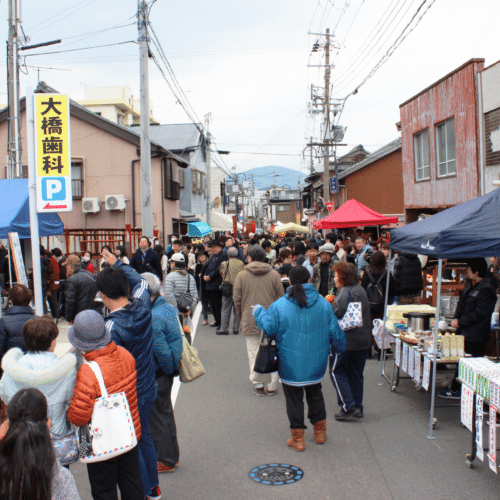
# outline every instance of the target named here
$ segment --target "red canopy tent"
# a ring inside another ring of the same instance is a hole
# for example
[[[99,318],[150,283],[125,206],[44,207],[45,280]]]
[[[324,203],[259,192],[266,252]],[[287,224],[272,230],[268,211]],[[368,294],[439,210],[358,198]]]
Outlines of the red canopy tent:
[[[326,217],[314,223],[314,228],[318,230],[323,229],[346,228],[351,227],[389,224],[398,222],[398,217],[386,217],[371,209],[356,200],[352,199],[343,204],[341,207]]]

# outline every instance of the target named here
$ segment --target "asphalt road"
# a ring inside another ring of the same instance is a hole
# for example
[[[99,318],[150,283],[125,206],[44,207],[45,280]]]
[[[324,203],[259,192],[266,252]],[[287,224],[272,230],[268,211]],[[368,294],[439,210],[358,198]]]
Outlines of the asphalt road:
[[[245,339],[242,335],[216,336],[214,327],[198,326],[194,341],[206,370],[203,377],[189,384],[182,384],[176,396],[175,411],[180,449],[180,467],[174,472],[159,475],[163,499],[174,500],[255,500],[402,499],[495,500],[499,498],[499,479],[486,464],[476,460],[474,469],[469,469],[465,463],[465,455],[470,449],[471,433],[460,424],[459,407],[437,408],[435,414],[438,420],[434,441],[428,438],[428,393],[415,391],[412,380],[402,380],[396,393],[390,392],[388,385],[378,386],[379,363],[369,359],[365,371],[365,403],[364,418],[348,422],[336,422],[332,416],[338,412],[335,392],[328,376],[322,381],[328,416],[327,442],[323,445],[315,445],[311,426],[306,431],[306,451],[299,454],[285,444],[290,435],[282,390],[274,397],[259,397],[254,395],[249,381]],[[261,485],[249,478],[249,472],[258,465],[279,463],[295,465],[304,471],[303,479],[295,483],[278,486]],[[82,499],[91,499],[85,466],[79,463],[71,465]]]

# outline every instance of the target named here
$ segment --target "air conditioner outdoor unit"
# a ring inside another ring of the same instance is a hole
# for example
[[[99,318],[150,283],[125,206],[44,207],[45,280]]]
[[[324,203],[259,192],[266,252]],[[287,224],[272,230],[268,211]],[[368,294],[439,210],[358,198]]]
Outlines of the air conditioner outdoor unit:
[[[125,210],[126,206],[125,201],[125,196],[123,195],[106,195],[105,198],[105,208],[108,210]]]
[[[93,198],[83,198],[82,203],[82,212],[85,213],[96,213],[100,211],[100,207],[99,198],[95,197],[91,197]]]

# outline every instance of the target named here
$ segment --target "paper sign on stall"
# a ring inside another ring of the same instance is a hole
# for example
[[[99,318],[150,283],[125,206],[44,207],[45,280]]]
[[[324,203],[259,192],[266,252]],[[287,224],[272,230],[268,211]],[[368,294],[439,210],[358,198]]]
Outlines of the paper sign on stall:
[[[411,347],[409,348],[408,361],[408,372],[407,372],[410,377],[413,377],[414,371],[414,354],[415,350]]]
[[[489,464],[490,469],[497,473],[496,458],[496,420],[497,410],[494,406],[490,404],[489,415],[489,450],[488,454]]]
[[[427,392],[429,388],[430,377],[430,373],[431,363],[429,357],[425,356],[424,359],[423,375],[422,386]]]
[[[472,427],[473,423],[472,421],[474,398],[474,392],[466,384],[462,384],[461,405],[461,421],[464,426],[472,432],[473,428]]]
[[[395,353],[395,363],[399,368],[401,361],[401,340],[400,338],[396,338]]]
[[[420,383],[421,369],[421,354],[419,351],[415,350],[414,369],[413,379],[416,383]]]
[[[408,373],[408,354],[409,348],[408,344],[404,343],[403,344],[403,351],[402,370],[406,373]]]
[[[484,461],[483,435],[483,398],[477,394],[476,399],[476,423],[475,421],[476,429],[476,455],[479,460]]]

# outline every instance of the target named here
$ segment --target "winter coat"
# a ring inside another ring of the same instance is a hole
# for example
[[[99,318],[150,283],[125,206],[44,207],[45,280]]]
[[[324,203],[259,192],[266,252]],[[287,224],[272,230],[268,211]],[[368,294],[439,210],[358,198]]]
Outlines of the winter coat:
[[[22,336],[22,329],[26,321],[35,317],[33,309],[29,306],[10,306],[7,310],[4,316],[0,318],[0,359],[10,349],[14,347],[18,347],[25,351],[25,345]]]
[[[65,434],[68,430],[66,415],[66,409],[70,402],[75,384],[77,359],[73,353],[67,353],[59,359],[53,352],[41,352],[24,354],[20,348],[13,348],[6,353],[2,361],[2,366],[4,373],[0,382],[0,396],[6,405],[20,389],[31,387],[38,389],[46,396],[48,402],[51,421],[50,432],[59,435]]]
[[[95,273],[95,269],[91,261],[86,262],[82,261],[81,262],[81,268],[87,271],[88,271],[93,277]]]
[[[279,376],[283,383],[294,386],[305,386],[320,383],[325,373],[330,349],[337,353],[345,351],[346,344],[345,335],[338,325],[337,320],[331,306],[318,292],[313,284],[304,284],[304,289],[307,299],[307,306],[302,308],[298,306],[297,302],[287,294],[272,304],[266,312],[265,307],[260,307],[255,310],[255,319],[259,328],[265,331],[266,337],[275,340],[278,348],[279,370]]]
[[[111,341],[107,346],[83,355],[87,361],[95,361],[99,365],[108,394],[113,394],[121,392],[125,392],[134,423],[137,439],[140,440],[141,434],[141,427],[138,406],[137,383],[137,375],[134,357],[124,348],[117,345]],[[91,419],[95,399],[102,396],[96,376],[88,365],[84,364],[79,368],[76,378],[76,382],[67,415],[70,422],[79,427],[89,423]]]
[[[42,255],[40,258],[41,268],[41,272],[42,292],[46,293],[48,289],[47,276],[47,269],[49,265],[50,261],[49,257]]]
[[[59,285],[55,283],[58,282],[60,277],[59,265],[57,261],[54,257],[50,257],[46,273],[46,277],[48,286],[48,291],[56,291],[59,289]]]
[[[371,245],[367,244],[366,244],[362,250],[356,255],[355,260],[355,264],[359,272],[364,266],[369,265],[369,264],[368,260],[364,257],[367,251],[372,254],[373,254],[373,249]]]
[[[396,283],[398,296],[404,296],[419,295],[423,289],[423,281],[421,264],[417,255],[404,252],[402,252],[396,259],[394,263],[393,274]]]
[[[99,311],[103,308],[101,302],[95,302],[95,298],[97,293],[97,287],[94,277],[88,271],[80,269],[75,269],[74,273],[65,281],[65,317],[67,321],[73,321],[76,315],[83,310],[93,309]]]
[[[313,267],[313,273],[311,283],[315,286],[318,291],[320,290],[321,282],[321,261],[318,257],[318,261]],[[334,274],[333,267],[338,260],[333,254],[329,262],[328,289],[327,294],[329,294],[335,287]]]
[[[183,343],[178,318],[178,310],[167,303],[163,297],[159,296],[153,303],[152,312],[153,340],[153,349],[155,364],[155,371],[161,369],[166,376],[173,376],[178,372],[179,362],[182,353]]]
[[[235,281],[240,272],[244,271],[244,266],[242,261],[238,258],[230,258],[228,261],[222,262],[220,269],[220,273],[224,282],[228,282],[232,284],[234,289]]]
[[[271,304],[284,295],[284,291],[279,274],[271,268],[269,264],[261,262],[250,262],[245,268],[237,277],[233,289],[233,300],[237,315],[241,318],[241,330],[244,335],[260,335],[260,331],[256,323],[252,314],[252,307],[258,303],[267,309]]]
[[[206,266],[202,271],[202,280],[204,275],[210,277],[210,281],[205,282],[205,290],[208,291],[218,290],[222,282],[222,278],[220,274],[220,267],[223,262],[228,260],[228,257],[221,251],[218,255],[213,254],[211,255]]]
[[[346,339],[346,350],[353,351],[365,350],[369,348],[371,343],[371,315],[369,302],[365,290],[359,285],[355,285],[341,288],[336,295],[332,307],[337,319],[341,320],[347,309],[349,302],[361,302],[363,326],[345,331]]]
[[[496,285],[491,276],[487,276],[473,287],[472,282],[468,279],[464,289],[460,296],[454,316],[458,320],[459,330],[457,333],[464,336],[466,341],[488,342],[490,338],[491,317],[495,307],[497,299],[496,290]]]
[[[144,399],[154,401],[156,397],[156,385],[154,367],[152,325],[150,293],[148,284],[132,267],[125,265],[118,260],[113,267],[120,268],[125,272],[129,285],[133,292],[128,305],[107,315],[105,319],[107,327],[113,340],[116,344],[125,348],[132,354],[135,359],[137,375],[137,393],[141,405]]]
[[[392,272],[389,277],[389,298],[396,296],[397,288],[396,283],[392,274]],[[369,276],[367,272],[365,272],[361,281],[361,286],[366,290],[371,281]],[[387,274],[386,276],[385,274],[380,283],[380,284],[385,298]],[[372,275],[374,282],[376,283],[382,274],[380,273],[375,274],[370,267],[369,269]],[[384,274],[387,271],[383,271]]]
[[[194,310],[198,300],[198,293],[195,278],[191,275],[184,269],[174,269],[174,270],[167,275],[162,286],[162,294],[165,298],[166,302],[176,309],[178,309],[178,305],[177,301],[182,295],[188,291],[188,281],[189,283],[189,292],[193,298],[191,310]]]
[[[162,274],[161,263],[160,258],[156,252],[150,248],[146,249],[146,252],[143,253],[139,247],[130,260],[130,266],[134,269],[140,274],[147,272],[150,272],[157,275],[161,282],[163,278]]]

